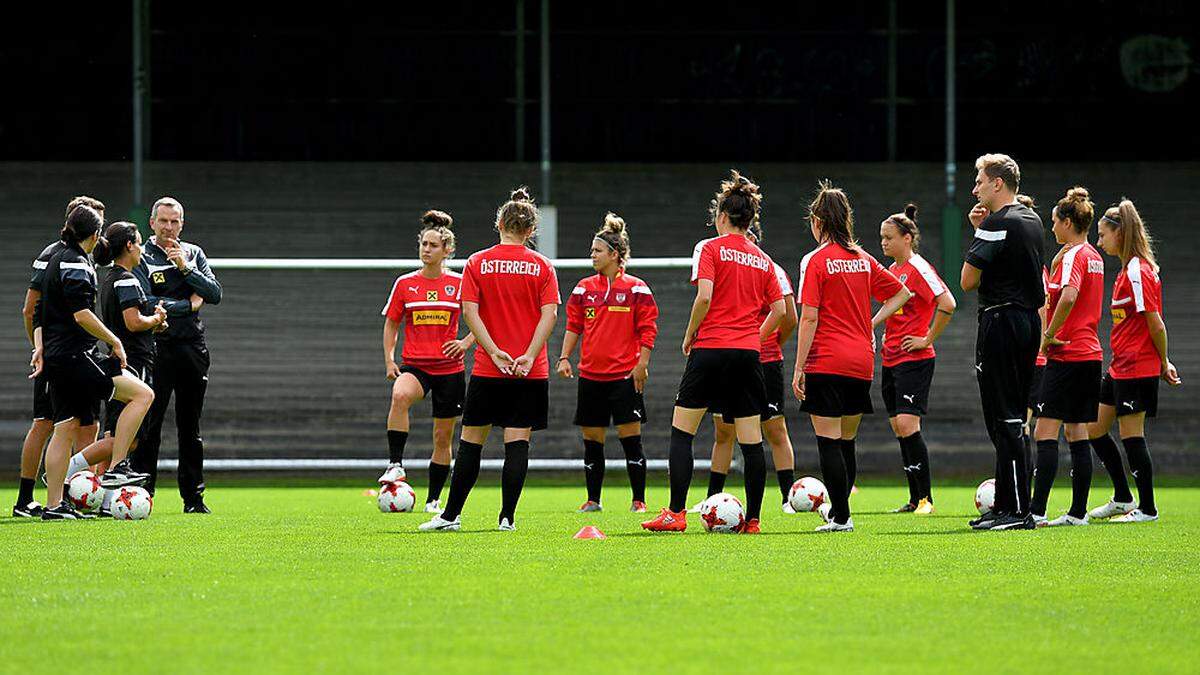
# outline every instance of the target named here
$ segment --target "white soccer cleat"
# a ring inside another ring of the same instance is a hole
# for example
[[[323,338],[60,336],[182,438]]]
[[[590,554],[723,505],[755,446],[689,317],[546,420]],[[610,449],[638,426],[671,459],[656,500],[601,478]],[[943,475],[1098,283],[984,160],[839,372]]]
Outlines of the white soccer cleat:
[[[1081,526],[1089,524],[1089,518],[1085,515],[1082,519],[1073,517],[1068,513],[1045,523],[1045,526],[1049,527],[1070,526]]]
[[[1135,509],[1128,513],[1112,520],[1111,522],[1120,523],[1152,522],[1158,520],[1159,516],[1157,514],[1153,515],[1147,515],[1139,509]]]
[[[1111,500],[1105,504],[1090,511],[1088,515],[1093,519],[1107,519],[1124,515],[1136,510],[1136,502],[1117,502]]]
[[[418,529],[424,532],[436,532],[459,531],[461,524],[459,519],[457,518],[452,521],[444,519],[440,514],[429,521],[420,525]]]
[[[505,518],[500,521],[498,527],[498,531],[502,531],[507,532],[515,531],[515,526],[509,519]]]
[[[385,471],[379,478],[377,482],[381,485],[398,481],[406,481],[406,472],[403,466],[399,463],[390,463]]]
[[[831,521],[830,515],[832,507],[830,503],[826,503],[821,505],[818,509],[818,513],[823,520],[827,523]]]
[[[1034,522],[1034,527],[1046,527],[1050,522],[1047,517],[1043,515],[1031,514]]]
[[[833,521],[829,521],[824,525],[817,527],[814,531],[821,532],[854,532],[854,527],[852,519],[850,519],[844,524],[839,524]]]
[[[688,509],[688,513],[700,513],[702,510],[705,503],[706,499],[699,502],[695,505],[692,508]]]
[[[789,501],[785,501],[781,503],[781,511],[785,514],[795,514],[796,510],[792,506]]]
[[[439,515],[444,511],[440,506],[440,500],[435,500],[430,502],[427,502],[424,508],[424,512],[427,513]]]

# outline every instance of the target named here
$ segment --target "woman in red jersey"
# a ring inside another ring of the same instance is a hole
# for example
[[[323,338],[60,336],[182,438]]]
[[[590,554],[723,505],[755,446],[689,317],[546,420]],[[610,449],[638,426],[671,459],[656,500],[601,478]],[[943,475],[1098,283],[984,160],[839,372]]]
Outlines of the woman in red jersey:
[[[464,404],[461,438],[445,511],[419,527],[423,531],[458,531],[460,513],[479,473],[482,448],[493,425],[504,428],[505,457],[502,472],[502,503],[497,526],[502,532],[515,530],[515,511],[528,469],[531,432],[547,428],[549,367],[545,344],[553,329],[560,301],[557,276],[549,259],[525,246],[536,231],[539,213],[526,188],[521,187],[497,211],[496,226],[501,242],[472,255],[465,266],[460,294],[464,319],[487,358],[477,353]]]
[[[1122,267],[1113,286],[1111,308],[1113,325],[1111,335],[1112,360],[1101,384],[1097,421],[1089,426],[1090,443],[1112,479],[1115,493],[1108,503],[1091,511],[1090,518],[1115,518],[1116,522],[1145,522],[1158,520],[1158,513],[1153,494],[1153,467],[1145,436],[1145,418],[1156,416],[1159,378],[1173,386],[1181,385],[1180,376],[1168,357],[1168,339],[1162,312],[1162,284],[1149,233],[1134,204],[1125,198],[1117,206],[1109,208],[1101,218],[1099,225],[1099,246],[1108,254],[1120,259]],[[1118,450],[1109,433],[1115,418],[1138,492],[1138,501],[1134,503]]]
[[[903,213],[892,214],[880,224],[882,253],[895,261],[888,269],[914,296],[886,320],[882,358],[882,393],[892,429],[897,438],[910,494],[908,502],[896,509],[896,513],[911,512],[928,515],[933,512],[929,455],[921,427],[921,417],[927,413],[929,390],[932,382],[936,356],[933,345],[946,328],[956,308],[955,299],[930,263],[917,253],[920,235],[916,220],[917,206],[908,203]]]
[[[410,427],[409,408],[427,396],[432,399],[433,433],[433,451],[429,466],[430,485],[425,510],[432,513],[439,512],[440,493],[450,470],[452,438],[457,417],[461,415],[465,393],[464,356],[476,340],[469,332],[462,340],[457,337],[460,309],[458,296],[462,275],[446,269],[445,263],[455,252],[455,236],[452,230],[453,219],[442,211],[430,210],[422,216],[419,237],[419,253],[423,269],[398,276],[382,314],[386,317],[383,334],[386,375],[393,383],[387,426],[390,465],[378,479],[380,484],[406,479],[403,455]],[[394,356],[401,324],[404,330],[403,365],[398,365]]]
[[[1031,509],[1035,523],[1043,526],[1087,525],[1087,499],[1092,473],[1091,453],[1087,437],[1087,424],[1096,420],[1102,359],[1103,355],[1097,329],[1103,302],[1104,266],[1100,253],[1086,241],[1093,218],[1094,206],[1086,189],[1075,186],[1058,202],[1052,212],[1053,232],[1062,249],[1055,257],[1049,274],[1047,310],[1048,321],[1043,332],[1041,350],[1048,358],[1036,411],[1038,419],[1034,434],[1037,445],[1036,467]],[[1049,495],[1057,470],[1060,426],[1066,436],[1072,459],[1072,504],[1068,513],[1048,522],[1045,514]]]
[[[856,474],[855,441],[862,414],[874,412],[869,393],[874,367],[874,328],[885,321],[911,297],[911,292],[858,245],[853,236],[853,214],[846,193],[824,181],[810,207],[811,234],[820,245],[801,260],[798,276],[801,308],[793,391],[801,403],[801,410],[809,413],[817,441],[821,466],[831,505],[827,523],[816,530],[826,532],[853,531],[848,499]],[[872,318],[870,311],[872,297],[884,304]]]
[[[607,426],[614,423],[624,452],[632,491],[631,512],[646,512],[645,495],[646,468],[641,436],[641,426],[647,420],[643,391],[648,375],[648,366],[657,333],[658,310],[649,286],[642,280],[624,272],[630,253],[630,243],[624,219],[608,212],[602,227],[593,237],[591,257],[596,274],[579,281],[567,302],[567,327],[556,369],[561,378],[574,377],[570,357],[582,337],[577,405],[574,423],[581,428],[584,447],[585,479],[588,497],[578,512],[601,511],[600,497],[605,471],[604,445]]]
[[[797,322],[797,314],[792,285],[785,270],[777,263],[773,263],[775,273],[781,288],[785,305],[785,312],[778,329],[763,341],[760,351],[760,361],[763,371],[766,396],[766,407],[762,412],[762,433],[771,450],[781,496],[781,507],[784,513],[794,513],[788,499],[794,479],[794,452],[784,415],[785,386],[782,346],[793,336]],[[735,430],[732,420],[720,411],[710,408],[714,425],[714,438],[707,496],[723,492],[732,459]],[[747,236],[752,243],[759,244],[763,237],[762,225],[756,221],[747,231]],[[688,512],[701,513],[704,501],[700,501]],[[761,319],[765,320],[770,308],[765,305],[760,312]]]
[[[681,350],[689,358],[679,388],[673,413],[669,465],[671,490],[670,505],[654,519],[641,524],[650,531],[684,531],[686,527],[686,498],[694,468],[692,445],[695,433],[710,406],[733,418],[736,435],[743,452],[747,502],[745,521],[738,530],[747,533],[759,533],[759,519],[765,483],[765,460],[762,447],[761,414],[766,405],[763,371],[759,360],[761,344],[776,329],[784,311],[784,301],[771,259],[746,237],[746,232],[759,216],[762,197],[757,185],[734,170],[729,180],[723,181],[709,209],[719,236],[699,242],[694,249],[692,281],[698,287]],[[763,305],[771,306],[765,321],[759,317]]]

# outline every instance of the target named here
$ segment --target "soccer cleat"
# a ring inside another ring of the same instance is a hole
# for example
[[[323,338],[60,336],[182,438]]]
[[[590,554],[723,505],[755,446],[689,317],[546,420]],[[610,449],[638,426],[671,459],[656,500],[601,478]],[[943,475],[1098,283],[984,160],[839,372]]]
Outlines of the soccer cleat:
[[[761,534],[760,520],[756,518],[745,522],[739,532],[743,534]]]
[[[433,500],[428,502],[427,502],[424,508],[424,513],[437,514],[441,514],[443,510],[440,506],[440,500]]]
[[[101,488],[114,489],[127,486],[144,484],[149,478],[149,474],[137,472],[131,466],[128,458],[122,460],[103,474],[100,479]]]
[[[406,481],[406,472],[404,467],[399,463],[389,463],[386,470],[378,479],[378,483],[382,485],[392,482],[401,481]]]
[[[831,514],[832,506],[830,503],[823,503],[818,509],[818,513],[823,520],[827,523],[831,521],[830,512]]]
[[[1111,522],[1120,523],[1152,522],[1158,520],[1158,514],[1150,515],[1146,514],[1138,508],[1112,520]]]
[[[102,506],[97,509],[96,514],[97,518],[114,518],[111,509],[107,507]]]
[[[211,514],[211,511],[202,500],[198,500],[191,502],[185,503],[183,511],[185,513]]]
[[[781,511],[785,514],[795,514],[796,510],[792,506],[789,501],[783,501],[781,504]]]
[[[41,518],[44,507],[36,501],[32,501],[23,505],[18,504],[13,506],[12,513],[13,518]]]
[[[1018,514],[1003,514],[998,516],[989,529],[993,531],[1022,530],[1032,530],[1036,527],[1034,518],[1032,514],[1028,514],[1023,516]]]
[[[65,498],[58,506],[51,508],[45,508],[42,512],[41,517],[43,521],[54,520],[68,520],[89,519],[90,517],[76,510]]]
[[[634,513],[643,513],[647,512],[647,507],[644,501],[633,500],[630,507],[630,511]]]
[[[1045,527],[1049,522],[1048,518],[1043,515],[1031,514],[1034,521],[1035,527]]]
[[[832,520],[821,526],[814,528],[816,532],[854,532],[854,527],[852,519],[848,519],[846,523],[840,524]]]
[[[683,511],[676,513],[669,510],[669,508],[662,508],[659,516],[652,520],[641,523],[641,525],[645,530],[660,532],[682,532],[686,530],[687,525],[686,518],[687,512]]]
[[[989,529],[996,519],[1002,515],[1002,513],[990,511],[983,512],[979,518],[969,521],[968,525],[973,529],[980,530],[984,530]]]
[[[498,527],[498,531],[508,532],[515,531],[515,525],[507,518],[502,518],[499,522]]]
[[[909,502],[897,508],[892,510],[891,513],[911,513],[917,511],[917,505]]]
[[[699,502],[686,511],[689,513],[700,513],[703,509],[703,507],[707,499],[706,499]]]
[[[1073,526],[1089,525],[1089,518],[1085,515],[1082,519],[1074,517],[1067,513],[1055,519],[1047,521],[1045,524],[1046,527]]]
[[[1090,511],[1087,515],[1093,519],[1107,519],[1124,515],[1136,510],[1136,503],[1131,501],[1129,502],[1118,502],[1111,500],[1105,504]]]
[[[929,515],[934,513],[934,507],[932,502],[927,498],[922,498],[913,512],[918,515]]]
[[[424,532],[429,532],[434,531],[438,532],[449,531],[458,531],[461,526],[459,518],[452,520],[446,520],[439,514],[427,522],[419,525],[418,530]]]
[[[577,510],[578,513],[598,512],[602,511],[602,507],[599,502],[588,500],[580,506]]]

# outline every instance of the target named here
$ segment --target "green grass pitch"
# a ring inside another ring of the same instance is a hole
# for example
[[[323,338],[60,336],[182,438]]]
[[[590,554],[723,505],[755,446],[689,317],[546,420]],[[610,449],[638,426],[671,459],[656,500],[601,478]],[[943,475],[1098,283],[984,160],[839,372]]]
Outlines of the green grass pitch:
[[[425,514],[381,514],[359,484],[334,487],[229,487],[210,490],[211,516],[184,516],[177,496],[161,489],[151,520],[36,523],[0,517],[0,672],[49,673],[77,667],[135,672],[247,672],[286,671],[442,673],[474,672],[898,672],[1196,672],[1200,651],[1200,577],[1195,544],[1200,536],[1200,488],[1161,488],[1159,523],[1000,533],[971,533],[964,523],[974,512],[971,487],[937,488],[938,512],[932,517],[884,514],[907,494],[901,487],[868,485],[854,498],[856,533],[815,535],[816,515],[784,516],[769,505],[762,536],[706,535],[694,516],[685,535],[644,534],[627,508],[627,488],[610,485],[604,514],[575,514],[583,489],[532,482],[522,499],[515,533],[495,532],[499,488],[478,487],[467,506],[461,533],[417,534]],[[610,538],[599,542],[571,539],[586,524],[598,525]],[[1049,508],[1056,515],[1066,506],[1070,488],[1059,486]],[[667,489],[657,485],[648,494],[651,505],[664,503]],[[1108,491],[1097,485],[1092,502],[1098,505]],[[10,504],[16,494],[0,490],[0,503]]]

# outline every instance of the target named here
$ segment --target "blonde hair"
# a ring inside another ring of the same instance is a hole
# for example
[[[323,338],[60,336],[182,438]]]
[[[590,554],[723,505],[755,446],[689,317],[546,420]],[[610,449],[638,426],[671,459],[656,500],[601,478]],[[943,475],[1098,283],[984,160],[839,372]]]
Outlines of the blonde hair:
[[[505,232],[527,236],[535,229],[540,217],[538,210],[526,186],[521,186],[511,192],[509,200],[497,210],[496,221],[497,228]]]
[[[991,179],[1000,178],[1006,186],[1014,193],[1018,192],[1020,181],[1020,171],[1017,162],[1008,155],[996,153],[990,153],[981,156],[975,161],[976,170],[982,170],[987,177]]]
[[[1159,268],[1153,250],[1153,239],[1139,213],[1132,201],[1122,198],[1118,205],[1107,209],[1101,220],[1109,223],[1111,229],[1115,230],[1121,237],[1120,257],[1123,266],[1135,257],[1144,258],[1156,272]]]
[[[453,220],[449,214],[439,210],[429,210],[420,217],[421,228],[418,237],[418,246],[423,239],[425,233],[432,231],[440,237],[442,246],[447,252],[446,258],[452,258],[456,248],[456,237],[452,230]]]
[[[620,266],[624,267],[631,254],[630,242],[625,221],[614,213],[608,212],[605,217],[603,225],[594,237],[607,245],[618,254]]]

